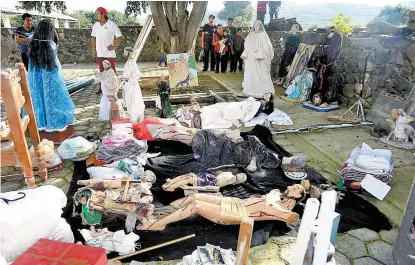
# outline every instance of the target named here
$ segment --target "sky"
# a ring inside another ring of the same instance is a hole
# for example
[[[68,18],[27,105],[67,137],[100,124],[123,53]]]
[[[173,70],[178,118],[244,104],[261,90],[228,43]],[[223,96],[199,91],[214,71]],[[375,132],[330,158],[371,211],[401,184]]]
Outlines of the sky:
[[[98,6],[102,6],[110,10],[117,10],[123,12],[126,5],[126,0],[86,0],[68,0],[66,1],[68,12],[81,9],[86,10],[95,10]],[[394,3],[404,3],[409,1],[401,1],[379,0],[318,0],[289,0],[285,1],[282,1],[282,3],[287,2],[293,2],[298,5],[309,5],[313,3],[344,3],[363,4],[373,6],[382,6]],[[215,11],[220,11],[223,7],[223,0],[210,0],[208,6],[208,10]],[[1,7],[5,7],[14,8],[17,1],[13,0],[3,1],[2,0]],[[257,1],[252,1],[252,5],[256,6]]]

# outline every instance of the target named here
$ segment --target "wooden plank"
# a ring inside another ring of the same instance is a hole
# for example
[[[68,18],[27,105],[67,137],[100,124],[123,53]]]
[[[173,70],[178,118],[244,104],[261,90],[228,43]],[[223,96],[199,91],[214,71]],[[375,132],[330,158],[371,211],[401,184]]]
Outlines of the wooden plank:
[[[313,226],[314,227],[316,219],[318,214],[319,206],[320,205],[319,200],[314,198],[311,198],[307,200],[303,216],[301,222],[295,245],[292,250],[292,253],[296,253],[290,257],[290,265],[303,265],[304,260],[312,231]],[[311,256],[309,260],[311,262]]]
[[[248,258],[249,252],[252,236],[254,221],[252,218],[245,217],[242,221],[240,225],[240,229],[239,233],[237,249],[236,258],[236,265],[247,265],[248,263]]]

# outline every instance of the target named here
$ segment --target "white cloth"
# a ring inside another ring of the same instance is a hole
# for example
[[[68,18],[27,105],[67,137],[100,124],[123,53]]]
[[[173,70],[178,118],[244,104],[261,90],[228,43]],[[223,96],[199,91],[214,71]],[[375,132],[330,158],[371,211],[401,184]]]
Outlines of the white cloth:
[[[241,57],[244,61],[245,68],[244,77],[242,84],[244,94],[255,97],[261,98],[266,93],[275,93],[275,91],[270,72],[271,62],[274,56],[274,52],[272,44],[266,32],[250,32],[245,41],[245,49]]]
[[[112,91],[117,90],[119,85],[119,81],[113,69],[111,68],[101,73],[100,74],[102,94],[100,103],[99,118],[100,119],[105,121],[110,120],[110,117],[111,103],[107,96],[112,95]],[[125,116],[124,115],[124,111],[120,100],[117,97],[117,103],[121,117]],[[115,97],[116,95],[118,93],[115,93]]]
[[[96,47],[97,57],[108,58],[115,58],[116,54],[115,50],[109,51],[107,46],[113,45],[115,38],[121,37],[122,35],[120,30],[116,23],[109,19],[104,25],[101,25],[100,22],[96,22],[93,26],[91,36],[96,38]]]
[[[66,206],[67,199],[62,190],[54,186],[46,185],[33,189],[23,190],[4,193],[0,193],[0,197],[8,199],[15,199],[23,196],[17,192],[23,192],[26,197],[8,204],[4,201],[0,199],[0,209],[1,255],[4,256],[7,262],[12,262],[41,238],[44,238],[66,242],[73,243],[73,235],[65,220],[61,218],[62,208]]]
[[[91,246],[106,249],[106,253],[108,254],[115,251],[119,253],[119,255],[125,255],[131,253],[135,251],[135,245],[136,247],[135,241],[139,240],[140,237],[134,233],[129,233],[127,236],[123,230],[116,231],[115,233],[109,232],[107,228],[105,228],[100,231],[101,235],[95,237],[92,235],[90,230],[84,229],[80,230],[80,232],[84,238],[88,246]]]
[[[289,95],[293,93],[295,91],[296,87],[296,86],[300,81],[302,77],[303,76],[299,75],[293,79],[290,84],[287,88],[285,92],[284,93],[285,95]]]
[[[128,178],[129,174],[117,168],[107,167],[90,167],[86,169],[89,175],[90,175],[91,179],[115,179]]]
[[[258,116],[253,118],[249,121],[245,123],[245,127],[252,127],[256,125],[263,125],[265,121],[265,120],[269,120],[272,124],[277,125],[292,125],[294,124],[292,120],[288,114],[278,109],[274,109],[274,110],[269,116],[264,113],[259,114]]]
[[[385,158],[381,157],[377,157],[369,155],[359,155],[356,161],[355,165],[360,168],[366,170],[381,170],[384,172],[389,172],[390,168],[390,164]]]
[[[202,107],[201,112],[202,128],[205,129],[223,129],[230,128],[234,125],[238,126],[240,122],[245,123],[252,119],[258,111],[260,107],[261,103],[253,98],[251,97],[241,102],[228,102],[218,103],[211,105]]]
[[[366,143],[362,143],[362,144],[358,146],[353,150],[346,163],[349,167],[353,166],[361,169],[364,171],[376,172],[387,173],[391,173],[393,169],[392,152],[386,149],[373,149],[368,145]]]
[[[122,77],[128,79],[128,82],[124,83],[125,98],[125,102],[129,116],[132,122],[141,122],[144,118],[144,114],[145,106],[140,86],[138,80],[140,77],[140,71],[134,59],[129,59],[124,66],[123,73]]]

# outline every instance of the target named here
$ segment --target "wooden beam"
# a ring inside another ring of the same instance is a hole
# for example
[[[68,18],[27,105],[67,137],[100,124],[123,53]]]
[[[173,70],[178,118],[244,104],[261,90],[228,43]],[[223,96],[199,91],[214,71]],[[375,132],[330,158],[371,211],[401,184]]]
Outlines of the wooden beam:
[[[242,220],[242,221],[240,225],[240,229],[239,233],[237,249],[236,258],[236,265],[247,265],[248,263],[248,256],[251,242],[253,229],[254,221],[252,218],[247,217]]]

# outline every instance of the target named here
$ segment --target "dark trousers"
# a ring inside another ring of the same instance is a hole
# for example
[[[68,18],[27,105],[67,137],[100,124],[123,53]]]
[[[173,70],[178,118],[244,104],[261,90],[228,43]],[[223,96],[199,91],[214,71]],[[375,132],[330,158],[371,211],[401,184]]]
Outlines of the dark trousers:
[[[228,62],[229,52],[225,52],[222,56],[218,50],[216,53],[215,51],[216,57],[216,72],[219,72],[219,68],[222,73],[226,72]],[[220,65],[220,69],[219,67]]]
[[[239,62],[239,71],[242,71],[243,58],[242,60],[241,56],[243,52],[244,51],[235,51],[235,53],[233,57],[233,61],[231,63],[231,71],[236,71]]]
[[[264,25],[264,21],[266,12],[257,12],[257,20],[260,20]]]
[[[26,69],[27,72],[28,70],[29,59],[27,53],[22,53],[21,56],[22,61]]]
[[[209,61],[209,52],[211,55],[211,59],[210,68],[212,71],[215,70],[215,54],[214,47],[212,44],[208,44],[206,42],[204,45],[205,56],[204,54],[204,68],[202,69],[206,70],[208,69]]]
[[[234,61],[235,58],[235,54],[231,54],[233,53],[229,51],[229,56],[228,58],[230,70],[232,71],[232,65]]]
[[[162,52],[160,52],[159,63],[160,66],[164,61],[165,66],[167,66],[167,60]]]
[[[295,56],[295,53],[285,53],[283,57],[281,58],[280,69],[279,67],[279,72],[278,76],[281,78],[286,76],[288,73],[288,71],[286,69],[292,62]]]

